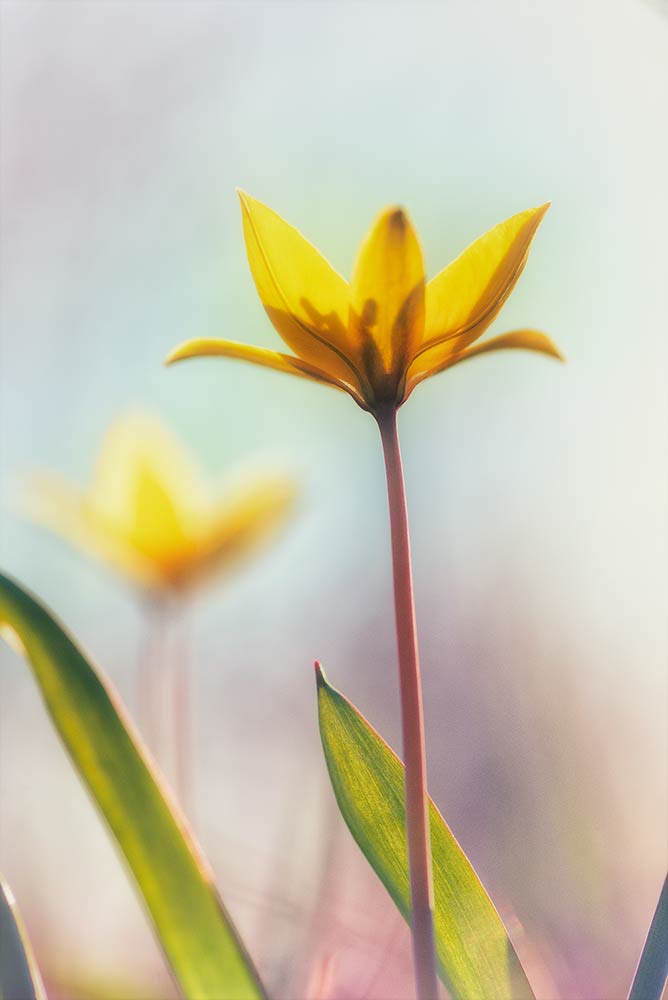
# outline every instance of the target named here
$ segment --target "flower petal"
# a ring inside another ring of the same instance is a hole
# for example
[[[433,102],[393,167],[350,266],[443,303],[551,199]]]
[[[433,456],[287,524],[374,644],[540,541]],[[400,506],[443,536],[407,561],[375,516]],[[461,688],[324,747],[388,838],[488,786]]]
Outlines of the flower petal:
[[[353,271],[351,300],[350,333],[360,358],[364,359],[364,367],[372,382],[375,376],[390,372],[400,377],[423,336],[425,313],[425,277],[423,255],[414,227],[403,209],[392,206],[381,213],[362,242]]]
[[[430,369],[424,369],[422,363],[419,369],[409,370],[406,398],[420,382],[429,377],[472,357],[489,352],[507,349],[524,349],[544,354],[562,361],[566,360],[563,355],[547,335],[534,329],[519,329],[489,339],[459,352],[451,354],[447,359],[438,361]],[[419,361],[423,362],[432,353],[436,356],[436,351],[425,353]]]
[[[474,242],[456,259],[427,284],[425,336],[421,351],[428,349],[441,342],[456,339],[456,349],[460,350],[479,337],[492,322],[516,283],[525,265],[530,245],[537,228],[549,208],[548,204],[520,213],[498,225]]]
[[[273,324],[283,339],[296,354],[310,365],[338,378],[358,384],[358,376],[348,357],[349,353],[347,330],[349,291],[347,283],[300,233],[269,208],[240,190],[243,226],[249,265],[261,300]]]
[[[285,476],[256,473],[250,477],[247,473],[236,487],[226,489],[218,502],[212,505],[209,515],[202,526],[198,556],[200,575],[207,575],[223,566],[231,568],[236,565],[237,560],[268,539],[270,535],[280,528],[293,508],[298,491],[295,481]]]
[[[89,502],[103,520],[123,531],[131,545],[148,558],[163,566],[166,574],[175,563],[187,559],[192,550],[193,540],[199,515],[206,507],[208,493],[202,478],[181,443],[151,415],[139,412],[130,412],[115,421],[108,430],[101,448],[89,494]]]
[[[161,586],[163,582],[154,565],[132,547],[123,533],[101,519],[82,493],[57,476],[46,472],[38,472],[31,476],[25,490],[22,504],[25,515],[33,521],[44,526],[86,553],[110,565],[124,576],[149,589]]]
[[[350,381],[346,381],[307,363],[300,358],[242,343],[213,338],[192,339],[174,349],[167,357],[165,363],[169,365],[180,361],[203,356],[222,356],[246,361],[325,384],[349,393],[360,405],[364,405],[363,400],[356,386]]]

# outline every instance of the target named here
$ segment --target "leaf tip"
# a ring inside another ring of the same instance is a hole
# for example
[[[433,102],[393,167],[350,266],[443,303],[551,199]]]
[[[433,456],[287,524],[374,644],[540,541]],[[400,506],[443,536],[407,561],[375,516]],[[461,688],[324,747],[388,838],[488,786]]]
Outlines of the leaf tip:
[[[316,683],[319,688],[327,685],[325,674],[319,661],[315,659],[314,664],[316,680]]]

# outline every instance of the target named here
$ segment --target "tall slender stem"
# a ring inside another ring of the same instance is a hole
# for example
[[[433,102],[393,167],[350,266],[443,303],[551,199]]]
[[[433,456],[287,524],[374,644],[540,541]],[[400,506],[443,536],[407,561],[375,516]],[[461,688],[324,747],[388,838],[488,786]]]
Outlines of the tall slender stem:
[[[417,1000],[435,1000],[439,996],[434,945],[432,868],[428,805],[422,694],[416,628],[407,512],[402,464],[397,427],[397,411],[393,408],[377,415],[385,462],[390,519],[401,704],[403,750],[405,769],[406,828],[411,896],[413,953]]]
[[[193,807],[192,726],[192,685],[189,634],[189,622],[187,618],[187,609],[181,605],[177,608],[180,613],[175,625],[175,644],[173,664],[173,681],[172,700],[173,722],[173,747],[177,793],[182,807],[190,819],[194,823]]]
[[[141,730],[148,746],[155,757],[159,759],[161,747],[160,714],[158,700],[160,677],[165,651],[165,631],[167,616],[167,611],[164,598],[148,599],[143,608],[144,613],[143,636],[136,672],[138,717]]]

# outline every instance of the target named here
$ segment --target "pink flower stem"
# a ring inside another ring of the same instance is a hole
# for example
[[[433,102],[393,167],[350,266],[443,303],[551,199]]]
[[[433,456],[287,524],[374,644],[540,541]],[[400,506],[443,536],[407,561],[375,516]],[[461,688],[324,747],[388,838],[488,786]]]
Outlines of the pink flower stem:
[[[161,749],[160,716],[158,700],[160,673],[163,666],[166,644],[167,607],[164,597],[151,597],[146,600],[143,607],[144,615],[144,634],[137,667],[137,694],[139,727],[146,742],[154,757],[159,758]]]
[[[194,823],[193,806],[193,772],[192,755],[193,751],[192,714],[192,674],[190,658],[189,625],[187,610],[182,601],[175,608],[175,637],[173,657],[173,683],[172,698],[173,720],[173,747],[175,771],[176,789],[182,808],[192,823]]]
[[[415,616],[406,499],[397,424],[397,410],[393,407],[376,414],[384,452],[390,519],[396,626],[398,650],[405,783],[406,827],[411,898],[413,956],[417,1000],[438,1000],[438,985],[434,944],[433,901],[433,887],[422,696]]]

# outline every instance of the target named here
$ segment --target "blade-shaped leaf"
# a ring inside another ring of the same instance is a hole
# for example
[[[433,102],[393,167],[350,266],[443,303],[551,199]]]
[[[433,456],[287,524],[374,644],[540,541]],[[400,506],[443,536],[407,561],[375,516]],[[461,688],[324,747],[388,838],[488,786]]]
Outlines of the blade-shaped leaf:
[[[633,981],[628,1000],[659,1000],[668,979],[668,875],[664,882]]]
[[[373,728],[345,697],[329,685],[321,669],[317,667],[319,725],[326,761],[338,804],[350,831],[405,919],[410,922],[410,894],[406,850],[403,764]],[[435,940],[440,976],[454,1000],[531,1000],[534,995],[500,918],[471,865],[434,804],[430,801],[435,907]]]
[[[154,924],[161,945],[184,994],[193,1000],[255,1000],[265,996],[255,971],[213,885],[211,873],[174,802],[171,801],[115,693],[61,627],[39,603],[14,582],[0,574],[0,628],[4,623],[14,634],[13,646],[23,647],[54,724],[76,768],[106,820],[136,880]]]
[[[26,931],[16,906],[13,894],[4,880],[0,876],[0,1000],[46,1000],[46,996],[41,978]]]

